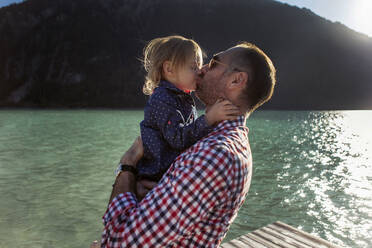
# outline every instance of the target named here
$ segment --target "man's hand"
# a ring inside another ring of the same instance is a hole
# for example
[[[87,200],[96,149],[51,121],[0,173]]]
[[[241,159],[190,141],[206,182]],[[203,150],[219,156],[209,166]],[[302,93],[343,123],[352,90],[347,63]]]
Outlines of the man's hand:
[[[143,152],[144,152],[142,140],[140,136],[136,138],[136,139],[132,145],[128,150],[123,156],[120,161],[123,164],[127,164],[135,167],[140,158],[143,156]],[[145,196],[152,188],[156,186],[157,182],[155,182],[147,180],[136,181],[136,195],[138,200],[141,201]]]
[[[143,155],[144,152],[142,140],[140,136],[138,136],[131,146],[125,153],[122,157],[120,161],[122,164],[126,164],[136,167],[136,165],[139,160]]]
[[[133,173],[126,171],[122,171],[116,178],[110,198],[109,203],[118,195],[125,192],[131,192],[136,194],[136,179]],[[120,161],[123,164],[129,165],[135,167],[140,158],[143,156],[143,145],[141,137],[137,137],[132,145],[125,153],[122,157]]]
[[[234,105],[228,100],[218,99],[212,106],[207,109],[206,114],[206,119],[209,126],[216,124],[221,121],[226,120],[232,120],[236,118],[237,116],[241,115],[241,113],[238,107]]]
[[[137,195],[136,195],[138,200],[141,201],[146,195],[149,191],[157,185],[157,182],[146,180],[142,180],[137,182]]]

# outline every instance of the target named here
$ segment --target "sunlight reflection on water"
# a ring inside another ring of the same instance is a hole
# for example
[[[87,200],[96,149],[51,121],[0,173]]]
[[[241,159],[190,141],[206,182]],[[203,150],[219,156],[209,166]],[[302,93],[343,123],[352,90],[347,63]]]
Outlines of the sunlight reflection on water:
[[[370,238],[372,234],[372,182],[371,178],[372,166],[372,134],[369,130],[372,125],[372,111],[295,112],[276,112],[269,111],[258,113],[248,122],[251,132],[251,140],[254,162],[254,171],[251,189],[242,213],[236,222],[241,222],[240,218],[244,218],[244,223],[251,223],[238,227],[252,230],[275,221],[280,220],[341,245],[353,247],[368,247],[372,245]],[[270,212],[266,209],[264,214],[258,210],[260,206],[270,207]],[[228,240],[234,235],[235,225],[228,235]],[[254,226],[256,222],[262,225]]]

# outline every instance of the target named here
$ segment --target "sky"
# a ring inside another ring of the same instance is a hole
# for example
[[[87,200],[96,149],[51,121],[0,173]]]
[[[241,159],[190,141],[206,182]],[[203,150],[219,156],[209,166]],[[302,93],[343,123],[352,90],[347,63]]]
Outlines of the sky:
[[[316,14],[334,22],[338,21],[339,22],[356,31],[366,34],[370,37],[372,37],[372,0],[277,0],[275,1],[286,3],[290,5],[294,5],[300,7],[304,7],[309,9]]]
[[[18,2],[22,2],[22,0],[0,0],[0,7],[6,6],[10,4],[11,3]]]
[[[366,34],[372,38],[372,0],[275,0],[277,1],[300,7],[305,7],[311,10],[316,14],[334,22],[338,21],[343,24],[356,31]],[[8,5],[14,2],[22,2],[22,0],[0,0],[0,7]]]

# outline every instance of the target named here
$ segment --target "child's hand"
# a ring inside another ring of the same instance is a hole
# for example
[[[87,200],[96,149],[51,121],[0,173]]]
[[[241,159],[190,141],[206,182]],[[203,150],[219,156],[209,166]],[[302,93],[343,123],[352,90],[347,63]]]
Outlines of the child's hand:
[[[239,108],[234,105],[228,100],[218,99],[206,112],[206,119],[207,123],[211,126],[221,121],[226,120],[232,120],[236,118],[237,116],[241,115]]]

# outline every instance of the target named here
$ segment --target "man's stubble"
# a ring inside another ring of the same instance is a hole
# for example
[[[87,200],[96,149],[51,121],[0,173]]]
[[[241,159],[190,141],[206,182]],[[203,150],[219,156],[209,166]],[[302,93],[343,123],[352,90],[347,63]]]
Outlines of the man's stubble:
[[[222,79],[220,78],[207,78],[203,76],[201,76],[197,81],[197,85],[195,93],[196,95],[207,107],[213,105],[218,99],[223,97],[224,95],[223,84],[220,80]]]

